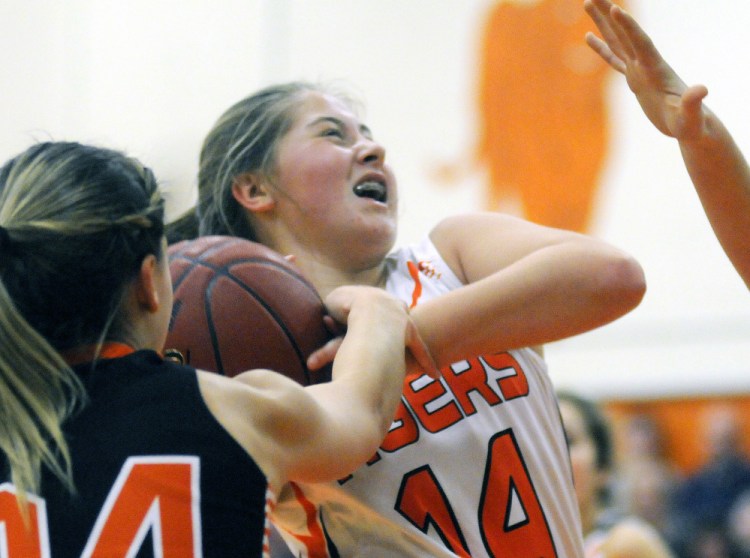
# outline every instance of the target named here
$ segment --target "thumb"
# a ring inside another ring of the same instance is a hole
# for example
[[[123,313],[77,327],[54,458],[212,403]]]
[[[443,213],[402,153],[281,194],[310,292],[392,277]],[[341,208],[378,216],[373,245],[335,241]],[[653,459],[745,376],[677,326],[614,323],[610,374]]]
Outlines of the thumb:
[[[703,85],[694,85],[685,90],[681,98],[681,107],[687,118],[691,120],[698,115],[702,108],[703,99],[708,95],[708,89]]]
[[[429,350],[420,335],[415,324],[409,320],[406,332],[407,360],[407,372],[411,368],[416,368],[421,369],[421,372],[426,374],[435,379],[439,378],[441,374]]]

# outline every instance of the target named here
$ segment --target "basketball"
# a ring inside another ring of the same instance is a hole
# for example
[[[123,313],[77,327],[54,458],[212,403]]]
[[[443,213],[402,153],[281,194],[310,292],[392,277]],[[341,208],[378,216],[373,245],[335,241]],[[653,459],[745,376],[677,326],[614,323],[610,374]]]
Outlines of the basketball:
[[[169,265],[174,291],[174,305],[165,349],[179,351],[185,364],[231,377],[245,370],[260,368],[275,370],[305,386],[330,380],[330,366],[312,373],[306,366],[306,359],[315,350],[323,346],[332,337],[324,324],[325,307],[315,288],[305,279],[297,268],[282,256],[264,245],[239,238],[223,236],[207,236],[174,244],[168,248]]]

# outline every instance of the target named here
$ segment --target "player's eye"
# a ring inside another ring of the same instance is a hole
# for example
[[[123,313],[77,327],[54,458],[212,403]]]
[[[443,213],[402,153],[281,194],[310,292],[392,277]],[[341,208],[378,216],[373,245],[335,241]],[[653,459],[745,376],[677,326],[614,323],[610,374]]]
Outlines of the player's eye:
[[[331,127],[333,128],[327,128],[322,131],[321,135],[325,137],[329,137],[344,138],[343,133],[340,129]]]

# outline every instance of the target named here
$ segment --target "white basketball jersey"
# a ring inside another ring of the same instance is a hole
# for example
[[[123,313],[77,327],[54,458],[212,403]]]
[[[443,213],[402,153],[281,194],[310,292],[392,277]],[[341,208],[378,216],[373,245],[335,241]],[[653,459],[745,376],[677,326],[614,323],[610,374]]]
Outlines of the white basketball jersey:
[[[346,479],[326,484],[291,484],[283,491],[273,517],[283,536],[301,557],[446,557],[579,558],[583,557],[581,530],[568,454],[555,395],[543,359],[530,348],[466,359],[443,369],[443,377],[438,381],[425,376],[407,377],[403,396],[390,432],[372,459]],[[419,244],[395,252],[388,259],[387,291],[413,306],[462,286],[428,238]]]

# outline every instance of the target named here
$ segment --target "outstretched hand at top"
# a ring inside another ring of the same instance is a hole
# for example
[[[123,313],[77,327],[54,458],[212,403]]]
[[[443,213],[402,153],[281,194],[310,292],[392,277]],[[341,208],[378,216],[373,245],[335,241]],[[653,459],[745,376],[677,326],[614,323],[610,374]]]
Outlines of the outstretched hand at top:
[[[704,85],[688,86],[662,57],[650,38],[630,15],[609,0],[585,0],[584,8],[599,29],[602,39],[591,33],[586,34],[586,43],[613,68],[625,76],[628,84],[649,120],[664,134],[682,141],[689,140],[700,136],[706,123],[705,114],[706,109],[701,102],[708,92]]]

